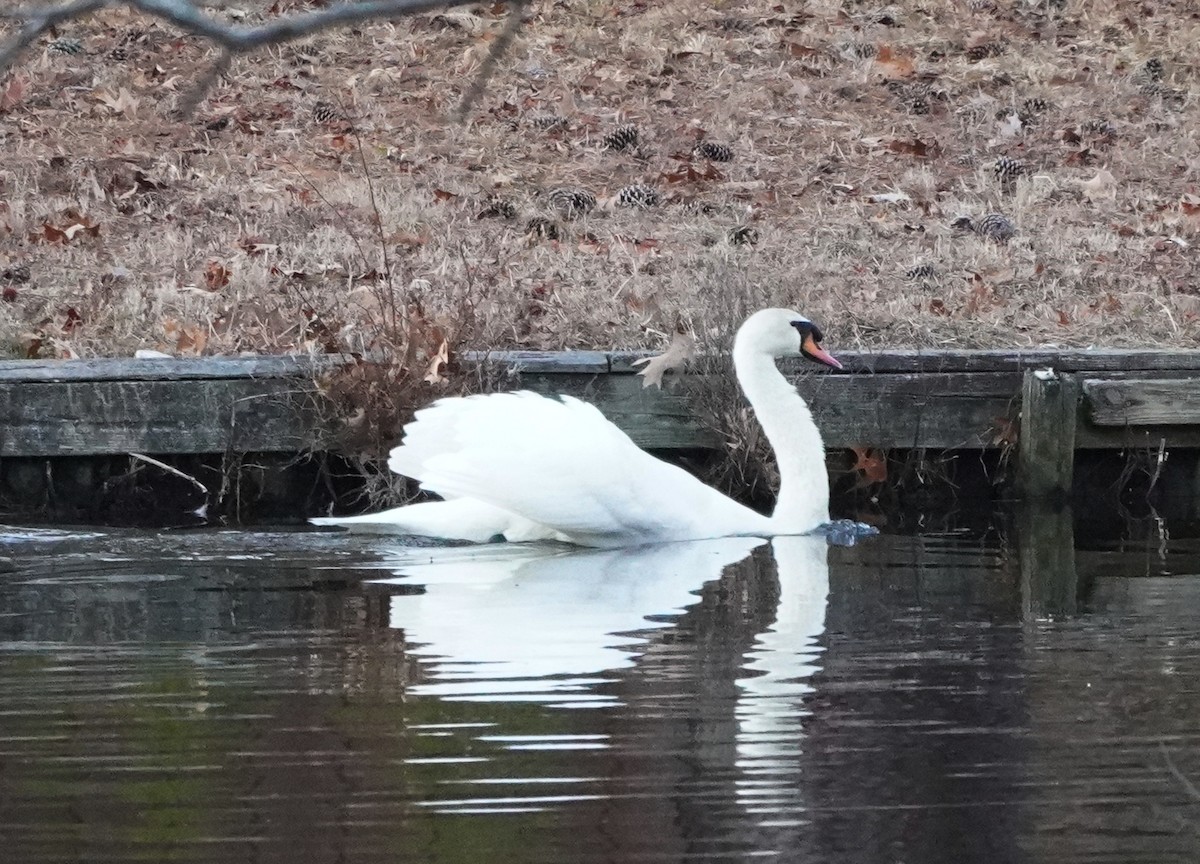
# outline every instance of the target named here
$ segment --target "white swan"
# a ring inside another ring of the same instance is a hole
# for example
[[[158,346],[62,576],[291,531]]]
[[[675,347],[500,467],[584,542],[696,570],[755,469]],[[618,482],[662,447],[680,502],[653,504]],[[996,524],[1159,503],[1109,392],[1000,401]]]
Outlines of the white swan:
[[[822,439],[805,402],[774,365],[777,357],[798,355],[839,369],[841,364],[820,347],[821,331],[804,316],[787,309],[765,309],[749,317],[739,329],[734,342],[733,360],[737,378],[776,454],[782,484],[773,514],[765,517],[709,487],[684,470],[643,452],[595,407],[568,396],[553,398],[525,392],[442,399],[417,414],[405,428],[404,442],[390,453],[389,467],[445,499],[362,516],[315,518],[313,524],[343,526],[351,529],[483,542],[502,536],[508,541],[557,540],[600,548],[734,536],[771,536],[808,533],[828,520],[828,484]]]

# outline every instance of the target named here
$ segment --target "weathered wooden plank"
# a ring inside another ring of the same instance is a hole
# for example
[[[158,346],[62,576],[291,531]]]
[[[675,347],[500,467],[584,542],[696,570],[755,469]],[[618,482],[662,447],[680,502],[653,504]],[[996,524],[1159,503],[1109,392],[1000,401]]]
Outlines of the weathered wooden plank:
[[[564,394],[572,396],[596,405],[640,446],[648,449],[711,448],[719,446],[719,438],[696,419],[687,398],[676,390],[643,389],[641,378],[624,375],[594,375],[580,374],[558,375],[524,374],[519,377],[519,387],[548,395]]]
[[[317,420],[311,388],[302,382],[284,382],[277,378],[194,381],[112,381],[17,384],[0,383],[0,456],[63,456],[142,452],[154,454],[242,452],[297,452],[312,442]]]
[[[1088,379],[1082,384],[1090,421],[1099,426],[1135,426],[1200,424],[1200,378],[1172,379],[1142,379],[1129,380],[1108,380]]]
[[[945,373],[960,372],[1021,372],[1027,369],[1049,367],[1065,372],[1119,372],[1200,370],[1200,351],[1170,351],[1154,349],[1094,349],[960,350],[932,350],[842,351],[831,345],[832,351],[845,367],[843,374],[923,372]],[[657,353],[642,351],[615,351],[610,354],[611,372],[626,373],[637,371],[634,360]],[[813,364],[798,357],[780,361],[780,368],[789,374],[811,371]],[[528,357],[527,361],[531,370],[536,368],[536,358]]]
[[[1019,392],[1020,376],[1013,374],[964,373],[948,375],[923,375],[909,374],[869,376],[808,375],[797,380],[797,389],[809,403],[829,448],[864,446],[891,448],[923,447],[976,449],[994,446],[997,434],[1015,413],[1015,395]],[[704,386],[698,379],[672,390],[642,389],[640,378],[621,375],[584,376],[524,375],[520,377],[519,386],[546,394],[567,393],[595,404],[640,445],[650,447],[716,446],[718,438],[698,424],[686,395],[689,388]]]
[[[26,382],[140,381],[159,380],[195,380],[257,378],[301,378],[346,360],[334,354],[316,357],[298,356],[218,357],[167,359],[148,359],[42,360],[0,361],[0,384]]]
[[[1034,499],[1057,498],[1065,500],[1072,489],[1077,419],[1079,408],[1079,384],[1074,375],[1057,373],[1047,369],[1026,371],[1023,376],[1021,410],[1021,423],[1018,449],[1020,486],[1024,497]]]
[[[506,366],[518,371],[541,374],[605,373],[610,372],[610,354],[602,351],[568,351],[558,352],[512,351],[474,352],[464,352],[461,359],[468,363],[485,363]]]

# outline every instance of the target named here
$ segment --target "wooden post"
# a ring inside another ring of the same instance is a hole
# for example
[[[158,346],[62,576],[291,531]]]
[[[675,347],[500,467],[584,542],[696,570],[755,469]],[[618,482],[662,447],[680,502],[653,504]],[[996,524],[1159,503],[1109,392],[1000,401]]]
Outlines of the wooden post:
[[[1078,577],[1076,569],[1072,510],[1068,507],[1052,507],[1041,501],[1028,501],[1020,504],[1017,516],[1017,541],[1020,570],[1023,620],[1028,624],[1042,618],[1074,615],[1078,609]]]
[[[1079,400],[1079,384],[1074,375],[1060,374],[1051,369],[1025,371],[1023,378],[1019,446],[1019,488],[1022,496],[1029,499],[1054,499],[1064,502],[1069,496],[1072,488],[1076,424]]]

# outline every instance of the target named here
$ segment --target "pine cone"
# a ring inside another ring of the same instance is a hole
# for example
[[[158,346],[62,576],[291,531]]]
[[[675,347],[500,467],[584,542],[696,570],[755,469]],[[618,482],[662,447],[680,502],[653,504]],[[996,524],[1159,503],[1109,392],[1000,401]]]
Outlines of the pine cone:
[[[547,198],[550,205],[563,219],[572,219],[587,214],[596,206],[597,200],[593,194],[584,189],[571,187],[561,187],[549,191]]]
[[[548,113],[537,113],[529,116],[528,120],[529,124],[538,129],[544,131],[551,131],[566,127],[569,122],[566,118],[556,114]]]
[[[974,62],[979,62],[985,59],[1002,54],[1005,50],[1003,45],[999,43],[985,43],[974,45],[967,48],[966,55],[969,61]]]
[[[700,141],[692,150],[693,155],[699,158],[715,162],[730,162],[733,158],[733,151],[729,146],[709,141]]]
[[[637,126],[633,124],[624,124],[606,135],[602,141],[603,147],[608,150],[619,151],[637,146],[640,141],[640,132]]]
[[[1022,114],[1030,116],[1035,116],[1046,112],[1050,107],[1050,103],[1045,99],[1041,97],[1031,97],[1024,100],[1021,109]]]
[[[994,176],[1000,182],[1003,189],[1010,191],[1014,188],[1017,178],[1027,173],[1027,169],[1024,163],[1020,160],[1005,156],[1001,156],[996,161],[993,167]]]
[[[988,214],[977,222],[972,221],[970,216],[963,216],[954,222],[953,227],[968,231],[998,244],[1006,244],[1016,233],[1016,226],[1005,217],[998,214]]]
[[[855,59],[862,60],[872,59],[878,54],[878,47],[872,42],[854,41],[843,44],[840,49],[843,54]]]
[[[312,116],[315,122],[323,124],[333,123],[342,119],[341,113],[334,104],[327,101],[318,101],[313,105],[312,112]]]
[[[84,48],[81,42],[76,39],[63,37],[55,39],[49,43],[49,51],[67,55],[79,55],[84,53]]]
[[[751,226],[745,225],[740,225],[731,229],[728,233],[728,240],[731,245],[756,245],[759,240],[759,234],[758,230]]]
[[[532,235],[533,237],[552,240],[558,240],[560,236],[558,225],[551,220],[541,216],[534,216],[527,222],[525,230],[526,235]]]
[[[937,269],[931,264],[925,263],[916,266],[905,272],[904,278],[911,281],[929,281],[935,278],[937,274]]]
[[[642,184],[633,184],[620,189],[617,195],[617,203],[622,206],[646,208],[656,206],[660,201],[660,195],[656,189]]]
[[[1137,74],[1144,80],[1149,81],[1163,81],[1165,74],[1165,68],[1161,59],[1157,58],[1151,58],[1144,63]]]
[[[1115,135],[1117,130],[1113,123],[1107,118],[1092,118],[1083,122],[1080,126],[1081,131],[1092,134],[1104,136]]]
[[[483,203],[483,209],[477,214],[476,219],[492,218],[513,219],[517,214],[517,208],[511,201],[494,196],[489,196]]]
[[[30,282],[31,277],[31,271],[29,266],[24,264],[17,264],[9,267],[0,272],[0,281],[4,281],[18,284]]]

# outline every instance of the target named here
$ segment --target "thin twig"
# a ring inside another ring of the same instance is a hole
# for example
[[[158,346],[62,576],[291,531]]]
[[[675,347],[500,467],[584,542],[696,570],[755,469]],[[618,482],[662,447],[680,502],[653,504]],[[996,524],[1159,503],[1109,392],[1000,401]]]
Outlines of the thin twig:
[[[132,452],[127,455],[135,459],[143,461],[164,471],[187,481],[207,496],[208,492],[207,487],[197,479],[175,468],[152,457],[139,453]]]

